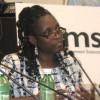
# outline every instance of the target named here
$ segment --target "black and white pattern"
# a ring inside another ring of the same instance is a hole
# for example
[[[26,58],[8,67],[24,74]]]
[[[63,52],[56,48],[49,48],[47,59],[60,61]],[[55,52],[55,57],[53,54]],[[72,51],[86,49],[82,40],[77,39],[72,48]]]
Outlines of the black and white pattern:
[[[77,87],[81,84],[82,80],[82,73],[78,64],[70,57],[67,58],[62,60],[59,56],[58,59],[60,62],[58,67],[54,68],[52,68],[52,76],[55,81],[55,88],[56,90],[61,89],[67,90],[68,91],[67,94],[73,95],[71,94],[75,93],[75,88],[79,88]],[[26,58],[24,57],[19,57],[15,54],[12,54],[5,56],[3,60],[2,59],[2,63],[26,75],[29,76],[28,72],[27,73],[26,68],[27,66],[25,62]],[[23,86],[34,94],[37,94],[39,91],[39,87],[38,83],[34,82],[33,82],[25,77],[24,77],[13,71],[8,69],[6,69],[6,73],[13,78]],[[10,80],[9,81],[11,85],[11,90],[12,94],[11,92],[12,97],[18,97],[29,96],[29,94],[25,92],[22,88],[18,86]],[[38,69],[39,67],[40,76],[43,77],[43,68],[42,70],[41,65],[39,65],[39,66]],[[41,80],[37,77],[39,76],[34,76],[34,73],[33,76],[30,76],[32,78],[36,80],[36,81],[40,81]],[[66,70],[66,72],[62,69],[65,68]],[[38,59],[37,62],[39,64]],[[3,66],[0,66],[1,67],[3,68]]]

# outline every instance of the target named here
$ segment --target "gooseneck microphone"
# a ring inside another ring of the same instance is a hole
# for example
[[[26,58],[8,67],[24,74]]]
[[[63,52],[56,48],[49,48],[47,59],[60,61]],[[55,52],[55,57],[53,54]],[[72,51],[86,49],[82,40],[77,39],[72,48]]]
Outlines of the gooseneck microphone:
[[[29,94],[31,95],[29,96],[31,96],[37,100],[39,100],[38,97],[37,97],[34,95],[28,90],[16,81],[11,77],[6,74],[5,72],[0,69],[0,73],[1,72],[7,77],[13,81],[13,82],[19,86]]]
[[[63,97],[68,98],[68,100],[73,100],[71,98],[64,94],[51,88],[48,86],[37,81],[30,77],[19,72],[14,69],[7,66],[1,63],[0,64],[0,65],[4,65],[2,66],[12,70],[17,73],[33,81],[34,82],[35,82],[48,88],[60,95],[65,96]],[[2,71],[7,77],[8,77],[14,82],[18,85],[19,85],[19,83],[14,81],[13,81],[14,80],[10,78],[6,73]],[[33,95],[30,94],[32,97]],[[28,92],[29,93],[29,91],[25,91]],[[37,97],[36,100],[38,100]],[[23,87],[22,88],[25,90]],[[1,68],[0,70],[1,72]]]
[[[85,74],[92,85],[93,87],[96,91],[100,98],[100,93],[99,92],[95,86],[90,78],[84,69],[81,64],[77,59],[75,56],[73,51],[69,51],[68,54],[76,61],[77,61],[80,67],[84,73]]]

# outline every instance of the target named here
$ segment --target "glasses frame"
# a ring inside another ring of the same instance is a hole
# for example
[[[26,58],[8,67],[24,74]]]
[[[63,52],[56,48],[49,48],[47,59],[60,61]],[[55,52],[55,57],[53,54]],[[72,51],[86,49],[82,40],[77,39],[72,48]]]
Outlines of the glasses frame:
[[[45,35],[45,33],[41,34],[38,34],[37,32],[36,36],[39,36],[44,37],[48,39],[49,39],[49,37],[50,33],[49,35]],[[62,33],[63,36],[66,32],[66,28],[60,27],[59,28],[61,29],[65,31],[65,32]],[[51,32],[51,34],[56,34],[61,33],[57,30],[55,32]],[[60,35],[61,34],[59,34],[59,35]],[[53,38],[54,38],[54,37],[53,36]]]

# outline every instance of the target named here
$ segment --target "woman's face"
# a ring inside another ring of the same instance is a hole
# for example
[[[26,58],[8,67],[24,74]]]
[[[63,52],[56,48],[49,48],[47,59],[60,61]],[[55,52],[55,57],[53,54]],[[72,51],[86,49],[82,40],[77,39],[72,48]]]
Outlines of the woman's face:
[[[58,28],[60,27],[58,22],[57,21],[54,17],[50,15],[47,15],[42,17],[38,20],[36,28],[36,43],[38,50],[38,52],[52,53],[56,53],[60,52],[63,48],[63,36],[58,34],[57,31]],[[41,33],[43,35],[47,33],[49,33],[56,34],[51,38],[49,34],[48,37],[45,37],[41,36]],[[40,35],[38,35],[39,33]]]

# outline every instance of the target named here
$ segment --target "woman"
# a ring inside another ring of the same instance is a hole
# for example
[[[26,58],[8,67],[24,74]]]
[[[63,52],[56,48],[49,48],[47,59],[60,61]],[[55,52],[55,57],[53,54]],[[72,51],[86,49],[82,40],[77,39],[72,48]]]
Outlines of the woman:
[[[60,26],[58,22],[55,18],[49,11],[38,5],[33,5],[35,6],[24,8],[19,15],[19,19],[17,23],[18,29],[18,36],[20,40],[20,49],[18,53],[16,54],[12,54],[5,56],[3,60],[2,61],[3,64],[8,65],[12,68],[28,76],[29,76],[38,81],[40,81],[41,78],[43,74],[43,68],[51,68],[52,70],[52,77],[54,78],[55,82],[55,89],[57,90],[61,90],[62,88],[62,91],[67,93],[68,96],[74,100],[75,100],[76,97],[79,100],[84,100],[82,99],[88,100],[92,100],[91,97],[91,93],[87,92],[82,86],[82,74],[77,62],[74,62],[73,58],[67,56],[66,46],[64,44],[63,36],[66,31],[66,29]],[[22,76],[11,70],[8,70],[7,73],[23,86],[34,94],[37,95],[39,92],[39,84],[28,79]],[[19,87],[11,81],[9,80],[11,85],[12,91],[11,95],[13,96],[11,97],[16,97],[29,96],[23,89]],[[56,100],[60,100],[65,97],[62,96],[60,95],[58,96],[56,96]],[[66,68],[66,72],[65,70]]]

